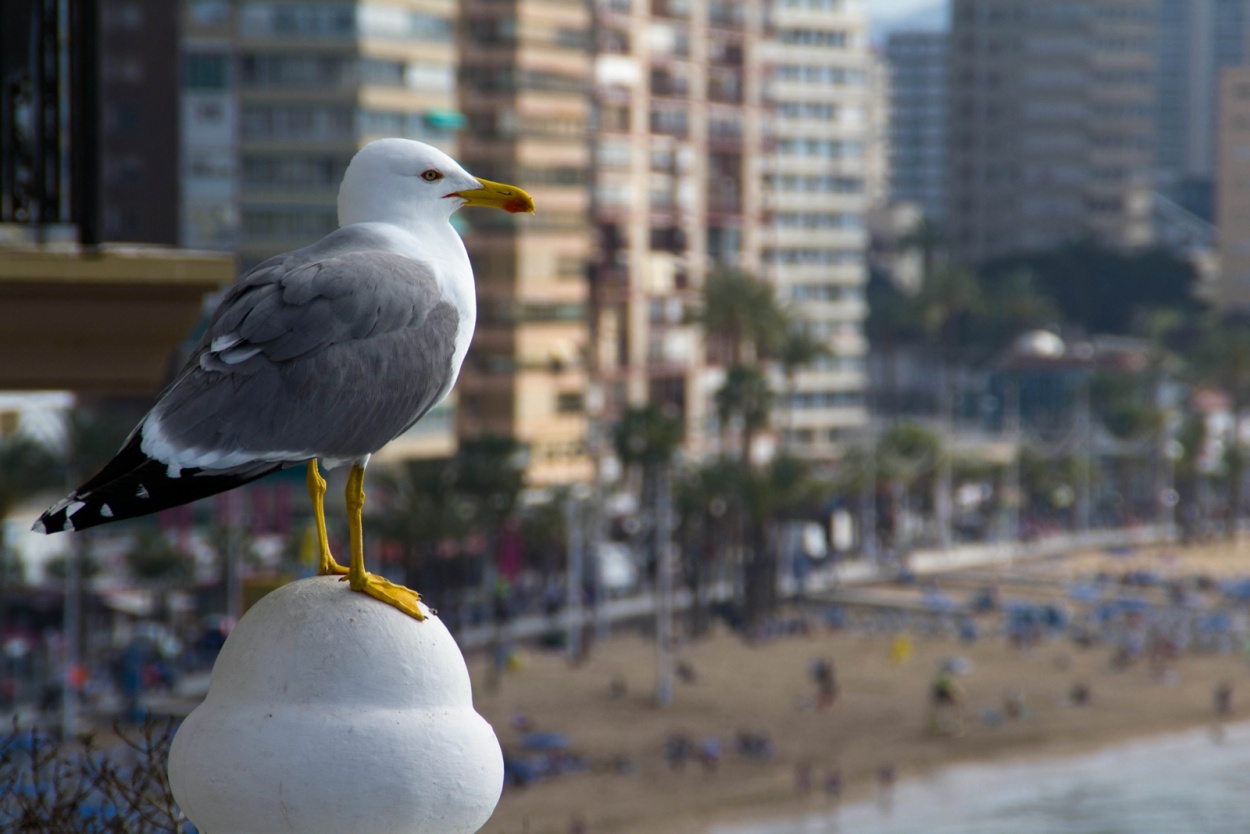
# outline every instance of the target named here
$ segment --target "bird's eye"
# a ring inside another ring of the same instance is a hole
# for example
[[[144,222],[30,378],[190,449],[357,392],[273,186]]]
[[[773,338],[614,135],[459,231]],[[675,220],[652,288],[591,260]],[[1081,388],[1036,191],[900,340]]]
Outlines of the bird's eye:
[[[435,169],[428,169],[421,174],[421,177],[428,182],[435,182],[443,178],[443,174],[439,171]]]

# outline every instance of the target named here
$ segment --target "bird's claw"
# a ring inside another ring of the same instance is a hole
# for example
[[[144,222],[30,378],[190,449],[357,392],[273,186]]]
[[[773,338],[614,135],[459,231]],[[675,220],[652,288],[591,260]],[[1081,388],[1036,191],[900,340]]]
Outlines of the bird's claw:
[[[365,572],[363,581],[352,581],[351,576],[343,576],[339,581],[349,581],[352,590],[362,592],[397,609],[419,621],[426,620],[426,615],[417,603],[421,596],[416,592],[403,586],[391,582],[375,574]]]
[[[345,577],[348,573],[349,569],[345,566],[341,565],[328,554],[322,557],[318,573],[318,576],[338,575]]]

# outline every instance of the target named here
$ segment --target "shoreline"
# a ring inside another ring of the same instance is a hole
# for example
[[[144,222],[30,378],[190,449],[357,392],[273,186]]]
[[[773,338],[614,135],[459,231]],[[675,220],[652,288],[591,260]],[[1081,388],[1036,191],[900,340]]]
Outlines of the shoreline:
[[[882,812],[878,789],[870,783],[857,785],[855,790],[846,792],[842,801],[789,814],[752,815],[752,819],[713,823],[701,830],[707,834],[785,834],[834,820],[841,824],[868,819],[889,819],[901,808],[915,805],[931,794],[942,793],[949,799],[949,782],[973,782],[986,787],[994,780],[1011,783],[1026,778],[1034,780],[1037,772],[1081,768],[1101,759],[1128,758],[1159,753],[1161,748],[1183,748],[1188,752],[1204,749],[1217,749],[1226,744],[1245,745],[1250,742],[1250,720],[1243,719],[1220,726],[1221,739],[1214,738],[1216,724],[1167,730],[1140,736],[1130,736],[1108,741],[1095,741],[1063,749],[1007,752],[998,758],[954,760],[936,767],[911,773],[894,787],[890,812]]]
[[[1250,699],[1250,666],[1240,652],[1182,654],[1161,673],[1143,660],[1118,668],[1109,645],[1080,648],[1065,638],[1046,641],[1031,648],[1012,647],[986,620],[982,637],[969,646],[948,635],[912,634],[910,657],[900,662],[888,630],[818,630],[752,645],[722,631],[681,647],[677,657],[696,674],[692,683],[678,683],[672,704],[662,710],[654,705],[655,651],[646,639],[631,633],[597,644],[588,662],[573,669],[558,655],[527,652],[494,692],[486,691],[486,657],[470,656],[477,709],[492,723],[507,753],[517,753],[522,732],[511,724],[522,716],[533,731],[562,733],[590,769],[506,792],[483,834],[644,834],[706,834],[712,827],[758,823],[819,813],[832,803],[820,790],[830,769],[842,772],[841,807],[874,797],[877,768],[891,763],[900,784],[957,766],[1063,758],[1178,732],[1208,730],[1213,722],[1212,687],[1229,680],[1234,688],[1232,724],[1245,717]],[[938,737],[927,731],[929,690],[937,667],[950,656],[961,656],[972,668],[957,679],[967,694],[963,734]],[[1120,571],[1163,560],[1175,573],[1206,563],[1159,548],[1128,559],[1085,555],[1027,567],[1031,571],[1081,572],[1105,563]],[[688,736],[695,750],[704,738],[717,737],[725,753],[715,773],[706,773],[695,759],[676,769],[665,762],[665,742],[673,733]],[[831,709],[818,710],[810,664],[821,657],[835,663],[839,692]],[[777,751],[769,761],[748,760],[734,753],[734,736],[743,731],[767,734]],[[1069,690],[1079,680],[1093,693],[1087,706],[1070,706]],[[1023,706],[1020,719],[988,721],[1002,712],[1008,694]],[[1219,573],[1242,569],[1231,553],[1218,552]],[[798,775],[806,761],[812,788],[803,796]],[[949,592],[963,596],[967,582]]]

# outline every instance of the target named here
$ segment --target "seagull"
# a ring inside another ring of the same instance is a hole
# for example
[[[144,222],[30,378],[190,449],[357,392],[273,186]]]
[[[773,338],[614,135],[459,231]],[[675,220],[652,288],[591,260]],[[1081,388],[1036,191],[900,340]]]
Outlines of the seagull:
[[[416,141],[392,138],[369,143],[354,156],[345,172],[337,200],[339,228],[311,246],[270,258],[242,276],[224,295],[194,353],[103,470],[45,512],[32,528],[42,533],[79,530],[180,505],[243,485],[280,469],[304,464],[320,548],[319,575],[340,575],[351,587],[422,621],[418,593],[365,571],[362,534],[363,478],[371,455],[416,423],[452,389],[471,341],[476,317],[475,281],[464,244],[449,220],[461,206],[496,207],[511,213],[533,213],[533,199],[519,188],[473,177],[443,151]],[[325,481],[318,470],[318,458],[328,468],[351,463],[346,492],[350,538],[350,564],[344,568],[330,555],[324,513]]]

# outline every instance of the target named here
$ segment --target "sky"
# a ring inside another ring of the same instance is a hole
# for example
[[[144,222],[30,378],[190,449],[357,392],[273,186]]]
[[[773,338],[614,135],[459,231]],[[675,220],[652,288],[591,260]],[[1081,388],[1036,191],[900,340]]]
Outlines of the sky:
[[[931,29],[944,25],[947,0],[865,0],[870,20],[873,42],[878,42],[891,30],[901,25]]]

